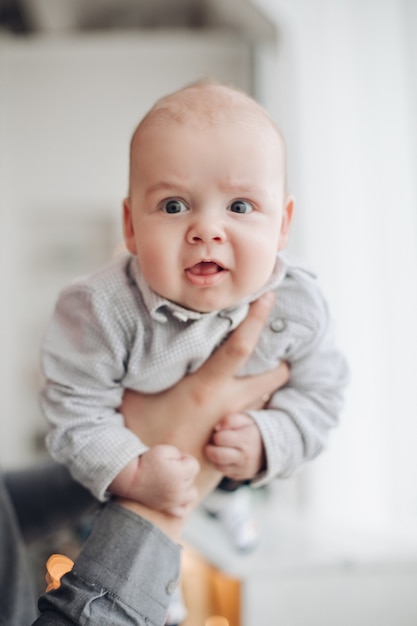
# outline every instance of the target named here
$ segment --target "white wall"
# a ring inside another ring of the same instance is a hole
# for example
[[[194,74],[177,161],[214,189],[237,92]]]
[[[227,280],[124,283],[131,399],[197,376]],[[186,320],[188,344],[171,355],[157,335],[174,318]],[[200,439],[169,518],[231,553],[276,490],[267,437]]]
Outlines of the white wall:
[[[310,514],[362,526],[391,526],[402,530],[415,527],[417,508],[415,445],[417,438],[417,396],[415,388],[417,341],[417,194],[417,125],[415,113],[417,109],[417,4],[411,0],[255,0],[275,20],[279,33],[277,73],[270,76],[269,99],[289,141],[290,178],[297,201],[297,217],[291,247],[316,269],[331,304],[340,340],[350,361],[352,380],[341,425],[332,438],[329,451],[308,469],[306,476]]]

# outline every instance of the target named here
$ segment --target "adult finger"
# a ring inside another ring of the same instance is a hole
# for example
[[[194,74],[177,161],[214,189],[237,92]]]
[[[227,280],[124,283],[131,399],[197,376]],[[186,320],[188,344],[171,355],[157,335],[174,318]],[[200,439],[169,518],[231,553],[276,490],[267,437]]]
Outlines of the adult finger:
[[[271,370],[255,375],[239,378],[237,382],[239,383],[239,402],[241,409],[261,409],[266,406],[272,393],[284,386],[288,382],[290,375],[290,370],[287,363],[281,362],[278,366]]]
[[[231,335],[228,339],[200,369],[199,374],[205,377],[206,382],[215,381],[228,375],[235,375],[245,363],[253,351],[265,324],[268,315],[271,309],[274,298],[273,293],[267,293],[251,304],[249,312],[247,317]]]

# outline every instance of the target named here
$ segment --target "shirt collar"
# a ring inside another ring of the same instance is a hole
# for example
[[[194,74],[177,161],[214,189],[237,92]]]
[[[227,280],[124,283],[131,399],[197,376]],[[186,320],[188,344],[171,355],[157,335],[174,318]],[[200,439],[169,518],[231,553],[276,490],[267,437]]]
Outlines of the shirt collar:
[[[159,295],[150,288],[144,278],[136,257],[132,256],[130,260],[130,274],[139,289],[146,307],[151,317],[156,321],[163,323],[167,323],[169,314],[180,321],[185,322],[192,320],[198,320],[204,317],[217,316],[229,318],[232,322],[234,327],[243,320],[242,313],[247,310],[249,304],[257,299],[265,293],[275,288],[280,284],[284,277],[287,269],[287,265],[283,257],[278,254],[272,274],[265,285],[255,293],[247,297],[231,307],[220,311],[215,311],[207,313],[203,313],[185,308]]]

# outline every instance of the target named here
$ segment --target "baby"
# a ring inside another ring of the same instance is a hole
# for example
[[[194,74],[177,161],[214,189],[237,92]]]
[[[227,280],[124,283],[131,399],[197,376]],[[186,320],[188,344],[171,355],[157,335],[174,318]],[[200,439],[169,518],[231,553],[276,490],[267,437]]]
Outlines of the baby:
[[[201,81],[160,99],[140,122],[131,140],[129,193],[123,204],[124,238],[127,252],[90,276],[77,281],[62,292],[45,337],[42,360],[47,383],[42,393],[42,406],[52,427],[46,441],[53,458],[68,465],[71,473],[101,501],[116,494],[180,517],[193,488],[196,460],[167,445],[149,447],[126,427],[119,409],[125,388],[151,394],[165,390],[199,367],[247,315],[249,304],[266,292],[274,293],[272,312],[257,347],[241,374],[256,374],[286,360],[291,366],[290,382],[271,396],[265,409],[232,414],[220,422],[206,451],[208,459],[227,477],[261,486],[275,477],[287,477],[304,462],[315,457],[324,448],[329,430],[337,423],[347,376],[346,363],[334,345],[326,304],[313,276],[282,255],[288,239],[294,203],[286,188],[285,146],[278,128],[261,106],[241,91],[216,83]]]

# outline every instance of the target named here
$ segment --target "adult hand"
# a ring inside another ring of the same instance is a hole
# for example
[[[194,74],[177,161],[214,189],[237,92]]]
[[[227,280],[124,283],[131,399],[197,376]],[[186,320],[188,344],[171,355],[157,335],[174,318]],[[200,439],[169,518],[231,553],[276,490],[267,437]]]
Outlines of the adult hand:
[[[284,362],[274,369],[258,375],[242,377],[238,377],[237,374],[251,354],[256,345],[265,323],[273,301],[273,294],[267,294],[251,305],[248,316],[221,347],[195,372],[187,376],[169,390],[154,395],[145,395],[130,391],[126,391],[121,409],[127,426],[141,438],[147,445],[151,446],[162,443],[174,445],[180,450],[191,454],[200,461],[201,469],[196,482],[201,499],[212,490],[222,476],[204,457],[204,446],[209,440],[214,427],[224,416],[250,408],[262,408],[266,396],[287,383],[289,376],[289,368]]]

